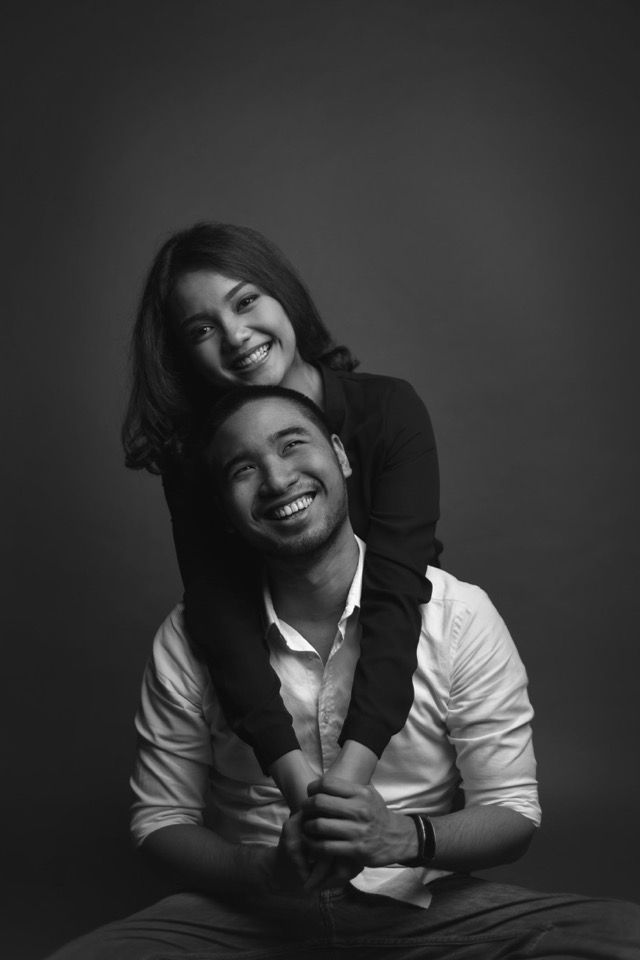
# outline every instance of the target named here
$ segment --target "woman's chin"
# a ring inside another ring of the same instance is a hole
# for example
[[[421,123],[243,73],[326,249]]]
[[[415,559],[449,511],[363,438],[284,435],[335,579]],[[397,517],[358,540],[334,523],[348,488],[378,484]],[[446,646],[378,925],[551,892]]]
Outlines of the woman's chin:
[[[277,386],[281,384],[283,379],[283,373],[279,364],[272,362],[270,357],[267,362],[254,370],[242,374],[237,380],[237,385],[254,386]]]

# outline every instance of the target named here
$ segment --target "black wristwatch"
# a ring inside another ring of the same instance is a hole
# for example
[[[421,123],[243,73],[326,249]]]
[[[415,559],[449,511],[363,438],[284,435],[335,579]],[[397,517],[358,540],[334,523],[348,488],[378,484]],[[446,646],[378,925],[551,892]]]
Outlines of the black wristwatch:
[[[430,865],[434,858],[436,853],[435,834],[431,820],[428,816],[421,814],[409,814],[416,828],[418,840],[418,851],[417,856],[407,863],[406,866],[417,867],[426,867]]]

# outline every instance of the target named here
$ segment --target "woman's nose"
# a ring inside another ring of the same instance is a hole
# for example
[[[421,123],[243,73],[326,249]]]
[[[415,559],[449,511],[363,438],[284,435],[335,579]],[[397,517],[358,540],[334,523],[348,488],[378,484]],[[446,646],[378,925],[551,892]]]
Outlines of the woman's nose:
[[[250,331],[246,329],[241,319],[237,317],[233,317],[228,319],[221,319],[221,325],[224,344],[230,348],[237,348],[247,341],[250,335]]]

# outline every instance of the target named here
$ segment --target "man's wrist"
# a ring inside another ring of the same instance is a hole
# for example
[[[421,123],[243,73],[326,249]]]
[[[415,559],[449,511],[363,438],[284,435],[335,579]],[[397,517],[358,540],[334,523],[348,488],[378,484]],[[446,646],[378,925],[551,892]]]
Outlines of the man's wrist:
[[[246,885],[257,893],[274,890],[277,885],[277,847],[254,845],[240,845],[240,856]]]
[[[436,852],[435,834],[431,819],[427,816],[423,814],[411,814],[408,819],[410,819],[414,827],[415,833],[415,842],[416,852],[414,856],[406,861],[406,865],[414,867],[429,867],[434,860]]]
[[[399,818],[401,822],[401,830],[399,834],[399,855],[395,862],[405,865],[411,865],[418,855],[419,851],[418,836],[414,822],[411,816],[402,814]]]

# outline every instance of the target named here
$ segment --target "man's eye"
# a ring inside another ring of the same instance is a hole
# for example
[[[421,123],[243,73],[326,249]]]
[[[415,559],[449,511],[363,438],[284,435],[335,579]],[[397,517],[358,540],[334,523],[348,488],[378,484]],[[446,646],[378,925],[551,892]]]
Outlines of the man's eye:
[[[292,440],[286,443],[283,449],[286,453],[289,449],[290,448],[294,447],[303,443],[303,441],[298,439],[294,440]]]
[[[237,308],[239,312],[241,312],[251,306],[258,298],[259,294],[255,293],[251,293],[242,297],[237,304]]]

